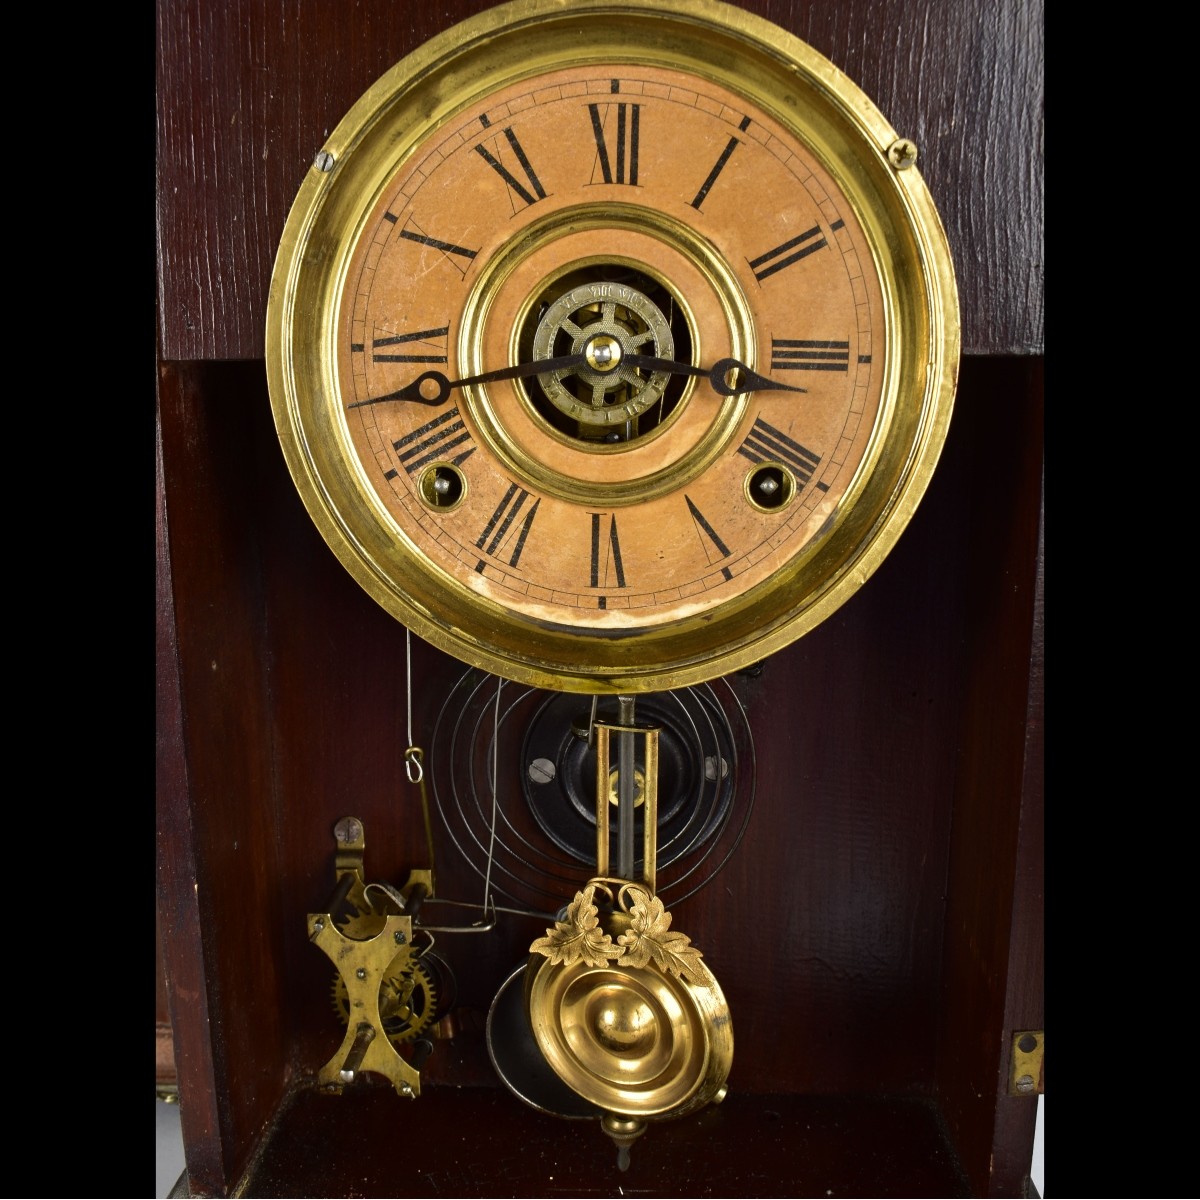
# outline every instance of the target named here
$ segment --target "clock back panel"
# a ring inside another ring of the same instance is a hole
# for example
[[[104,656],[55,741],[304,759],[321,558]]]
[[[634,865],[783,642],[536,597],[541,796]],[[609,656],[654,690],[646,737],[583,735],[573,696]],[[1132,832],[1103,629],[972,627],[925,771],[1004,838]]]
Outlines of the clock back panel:
[[[1039,374],[1027,360],[966,364],[967,418],[957,422],[928,500],[875,582],[828,622],[750,675],[729,679],[754,733],[755,801],[744,834],[719,872],[676,910],[676,925],[693,933],[728,997],[737,1033],[732,1105],[783,1095],[904,1100],[958,1116],[961,1156],[990,1138],[955,1089],[960,1072],[979,1069],[971,1031],[1003,1027],[1007,939],[994,925],[996,894],[1011,894],[1020,815],[1010,799],[1022,789],[1024,721],[995,721],[997,698],[1019,710],[1028,680],[1003,650],[1030,636],[1038,533],[1036,508],[1015,515],[1001,499],[1029,487],[1038,470]],[[418,798],[405,776],[405,640],[402,631],[345,576],[307,519],[277,459],[259,372],[250,364],[172,367],[162,375],[164,494],[170,521],[181,732],[170,744],[185,764],[190,805],[160,825],[160,837],[180,845],[182,817],[205,854],[161,863],[165,895],[178,896],[194,870],[198,901],[171,905],[167,942],[195,923],[208,932],[195,1002],[180,1002],[187,976],[171,966],[185,1123],[215,1101],[213,1134],[192,1135],[190,1168],[219,1179],[241,1168],[221,1157],[232,1148],[249,1155],[255,1126],[291,1104],[295,1088],[334,1051],[340,1034],[329,1005],[330,967],[305,936],[304,913],[321,909],[333,884],[332,822],[350,813],[364,821],[368,876],[401,882],[426,854]],[[439,1043],[423,1073],[429,1088],[498,1087],[485,1048],[484,1025],[491,1000],[547,922],[513,916],[488,935],[442,935],[437,946],[456,973],[456,1037]],[[413,659],[413,725],[420,742],[462,677],[463,666],[418,641]],[[475,903],[482,893],[478,871],[436,827],[438,894]],[[991,445],[1011,420],[1012,395],[1023,398],[1021,453],[997,463]],[[375,1099],[401,1123],[422,1120],[424,1097],[407,1108],[386,1088]],[[188,1072],[197,1059],[214,1063],[219,1081],[209,1096]],[[958,930],[988,931],[986,973]],[[526,804],[515,773],[499,790],[504,806]],[[337,1101],[327,1099],[326,1122],[341,1119]],[[1015,590],[1000,602],[1002,579],[1016,578]],[[208,1024],[197,1025],[195,1003],[207,1006]]]
[[[744,765],[709,835],[702,885],[670,907],[723,985],[737,1037],[728,1099],[704,1114],[652,1130],[633,1153],[642,1187],[688,1195],[702,1176],[717,1194],[738,1194],[753,1163],[759,1194],[876,1194],[885,1173],[920,1195],[1016,1195],[1029,1162],[1034,1101],[1010,1093],[1005,1045],[1015,1029],[1041,1029],[1041,335],[995,306],[1018,268],[984,250],[981,261],[959,260],[966,349],[954,418],[940,465],[911,524],[869,585],[814,630],[755,670],[716,682]],[[265,281],[228,267],[229,188],[205,201],[198,223],[160,186],[158,438],[158,916],[192,1194],[494,1194],[499,1183],[530,1196],[557,1185],[596,1195],[616,1186],[610,1148],[522,1105],[502,1087],[488,1058],[484,1025],[490,1004],[547,920],[503,914],[491,933],[439,934],[437,948],[454,975],[453,1037],[437,1040],[414,1102],[372,1085],[339,1098],[314,1097],[307,1084],[342,1036],[330,1001],[331,965],[308,941],[304,915],[321,910],[334,884],[333,822],[352,814],[364,823],[367,876],[399,883],[427,857],[419,797],[406,776],[406,632],[348,577],[310,522],[280,457],[258,346]],[[243,227],[263,248],[248,273],[263,272],[309,147],[288,144],[301,131],[326,129],[396,57],[444,24],[423,10],[366,4],[353,30],[306,5],[306,40],[343,51],[315,57],[277,33],[283,20],[270,3],[201,16],[185,4],[159,13],[161,182],[179,172],[174,150],[211,117],[192,58],[201,46],[250,92],[264,85],[242,51],[245,20],[264,30],[274,95],[233,149],[248,180],[261,172],[251,147],[270,134],[266,191],[243,187]],[[850,37],[839,63],[934,155],[927,178],[943,180],[952,243],[957,213],[994,205],[996,189],[933,136],[938,116],[897,95],[897,63]],[[569,902],[581,834],[541,812],[518,768],[501,777],[496,797],[536,844],[566,862],[516,893],[514,907]],[[437,730],[461,697],[464,664],[412,639],[412,735],[443,774]],[[438,896],[475,903],[481,895],[480,864],[434,809]],[[762,4],[756,9],[837,58],[842,6]],[[207,231],[227,320],[186,299],[194,229]],[[533,705],[503,729],[513,768],[528,767],[527,737],[556,737]],[[1028,30],[1005,26],[980,33],[991,56],[1014,55],[1028,79]],[[906,68],[945,80],[962,67],[953,40]],[[922,4],[895,4],[871,20],[919,30]],[[1020,169],[1008,176],[1010,214],[1028,207]],[[1022,158],[1013,134],[1001,134],[1000,155]],[[989,100],[959,106],[983,124]],[[485,6],[456,3],[455,20]],[[487,733],[477,697],[473,727]]]

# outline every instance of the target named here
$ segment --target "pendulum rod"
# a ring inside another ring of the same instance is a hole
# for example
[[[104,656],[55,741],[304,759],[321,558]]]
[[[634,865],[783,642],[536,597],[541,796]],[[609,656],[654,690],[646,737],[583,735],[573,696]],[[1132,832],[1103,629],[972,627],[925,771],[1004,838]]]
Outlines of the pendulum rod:
[[[618,699],[618,724],[625,727],[618,735],[618,875],[625,879],[633,879],[635,834],[635,772],[634,735],[631,730],[635,719],[635,700],[634,696],[620,695]]]
[[[653,894],[656,886],[658,745],[659,729],[655,727],[638,727],[632,724],[610,724],[597,719],[594,728],[597,770],[596,799],[597,842],[596,847],[596,877],[609,878],[609,855],[610,837],[608,784],[612,733],[617,735],[618,761],[618,845],[620,849],[622,789],[628,786],[631,792],[635,771],[622,765],[623,738],[629,741],[631,760],[634,739],[638,736],[645,738],[643,773],[643,851],[642,878],[648,890]],[[619,858],[617,877],[635,883],[634,857],[631,845],[627,855],[629,864],[626,868]],[[632,841],[634,798],[631,794],[628,806],[631,815],[628,824]]]

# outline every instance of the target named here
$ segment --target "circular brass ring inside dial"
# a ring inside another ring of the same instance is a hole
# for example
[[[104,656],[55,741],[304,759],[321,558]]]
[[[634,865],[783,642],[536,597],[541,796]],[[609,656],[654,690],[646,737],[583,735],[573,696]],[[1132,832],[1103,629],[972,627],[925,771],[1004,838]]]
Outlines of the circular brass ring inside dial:
[[[526,235],[498,253],[483,273],[464,306],[458,351],[468,373],[483,373],[488,363],[521,361],[519,339],[536,299],[582,269],[633,268],[661,282],[685,309],[687,325],[696,334],[692,350],[693,365],[714,357],[733,356],[754,365],[755,345],[749,306],[732,269],[712,247],[683,223],[664,214],[632,204],[614,207],[590,204],[560,210],[531,225]],[[569,499],[574,503],[613,506],[637,503],[676,490],[707,469],[727,449],[746,411],[749,396],[718,397],[704,380],[690,381],[681,404],[652,434],[627,444],[583,443],[548,427],[517,382],[464,389],[461,401],[476,432],[513,475],[541,492]],[[699,330],[721,330],[720,345],[701,344]],[[608,289],[615,298],[638,302],[618,283]],[[671,430],[669,454],[657,444]],[[659,389],[664,385],[656,373],[647,382]]]

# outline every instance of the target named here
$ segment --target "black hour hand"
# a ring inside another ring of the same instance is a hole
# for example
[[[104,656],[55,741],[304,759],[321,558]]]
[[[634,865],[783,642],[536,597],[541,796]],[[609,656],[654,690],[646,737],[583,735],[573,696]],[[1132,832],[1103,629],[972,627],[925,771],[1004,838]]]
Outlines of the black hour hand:
[[[470,385],[488,383],[540,375],[555,372],[570,372],[586,364],[587,358],[581,353],[520,364],[452,381],[444,373],[434,370],[425,372],[403,388],[383,396],[354,402],[346,407],[351,408],[388,402],[409,402],[437,407],[445,403],[454,389]]]

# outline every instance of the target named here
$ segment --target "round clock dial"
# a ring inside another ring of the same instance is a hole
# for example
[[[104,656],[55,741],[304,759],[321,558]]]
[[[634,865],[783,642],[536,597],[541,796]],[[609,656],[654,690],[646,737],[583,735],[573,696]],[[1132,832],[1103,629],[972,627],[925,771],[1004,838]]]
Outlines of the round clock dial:
[[[931,472],[949,417],[958,347],[952,272],[938,221],[915,170],[902,168],[894,133],[826,61],[788,35],[723,4],[580,3],[569,9],[521,0],[454,29],[385,76],[337,129],[301,191],[286,232],[272,290],[268,353],[277,423],[293,474],[314,518],[348,569],[397,618],[460,658],[527,683],[581,691],[642,691],[699,682],[761,658],[811,628],[858,587],[898,536]]]

